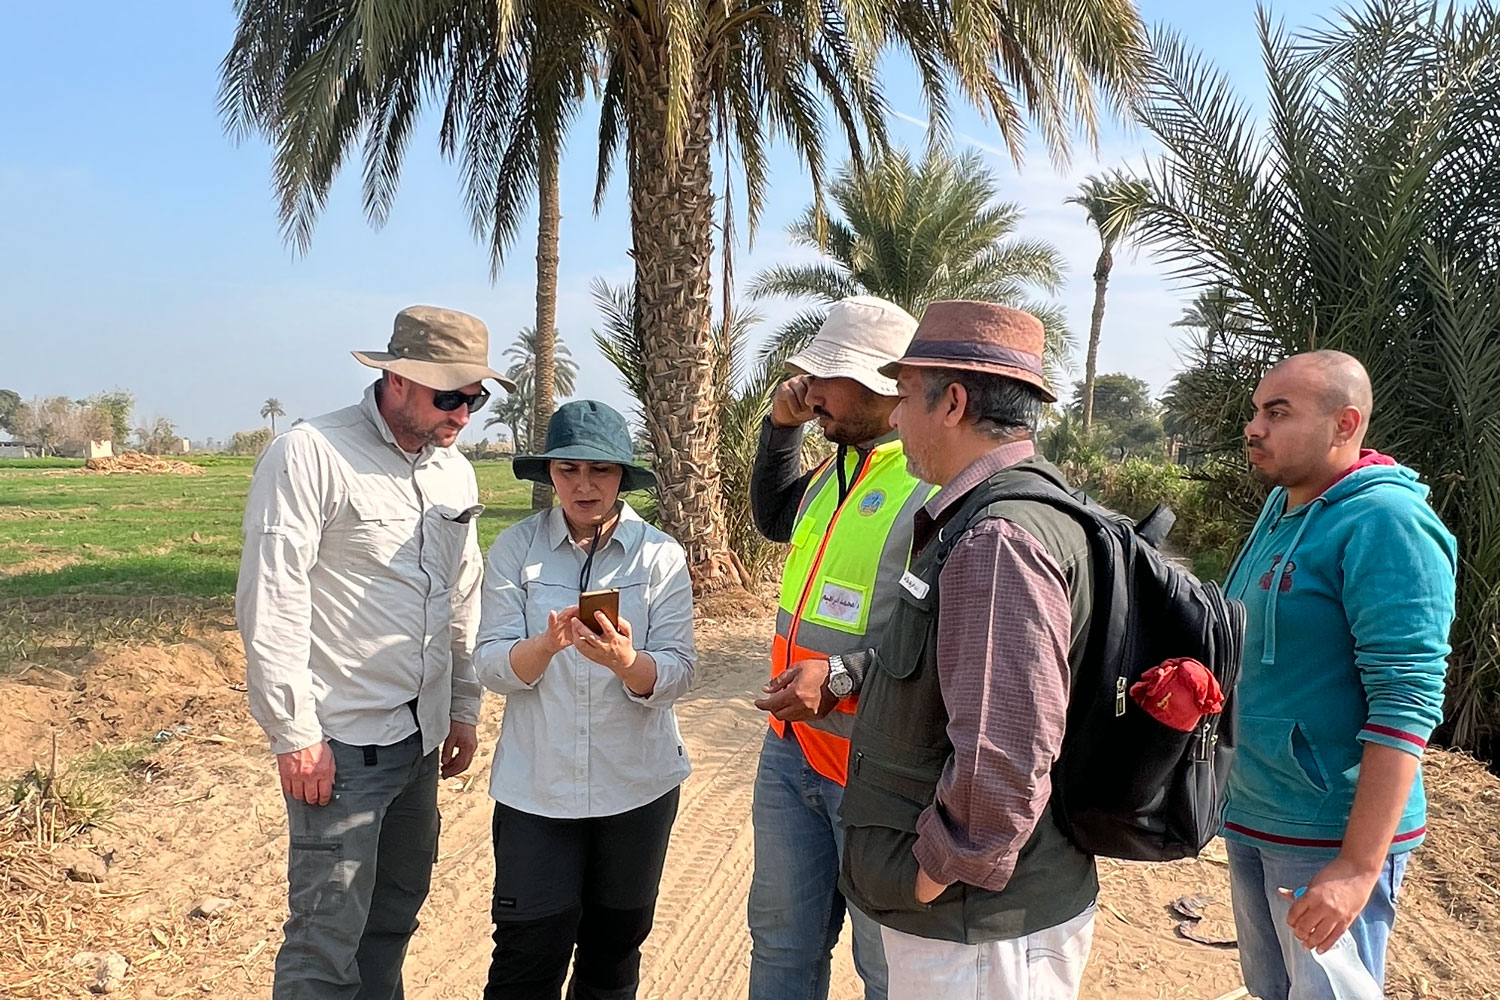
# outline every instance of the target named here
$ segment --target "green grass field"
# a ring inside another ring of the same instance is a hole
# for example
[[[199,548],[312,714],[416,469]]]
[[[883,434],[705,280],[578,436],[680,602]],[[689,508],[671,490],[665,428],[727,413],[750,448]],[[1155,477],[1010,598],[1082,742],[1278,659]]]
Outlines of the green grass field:
[[[241,519],[254,460],[213,456],[196,462],[204,467],[203,475],[98,475],[52,464],[39,468],[29,460],[0,460],[0,600],[70,597],[181,599],[225,597],[233,593],[241,547]],[[500,530],[529,513],[530,485],[514,480],[507,462],[476,463],[482,502],[488,507],[479,524],[480,543],[486,550]]]

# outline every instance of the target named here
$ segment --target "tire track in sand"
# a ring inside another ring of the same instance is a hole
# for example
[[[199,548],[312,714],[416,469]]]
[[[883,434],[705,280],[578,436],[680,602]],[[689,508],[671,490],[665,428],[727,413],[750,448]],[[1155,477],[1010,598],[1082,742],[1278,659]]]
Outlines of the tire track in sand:
[[[759,748],[764,733],[762,717],[744,700],[717,702],[709,696],[683,707],[681,720],[695,758],[695,775],[684,788],[683,802],[673,834],[659,898],[655,928],[643,951],[641,1000],[717,1000],[745,996],[748,979],[749,939],[745,915],[753,858],[750,809]]]

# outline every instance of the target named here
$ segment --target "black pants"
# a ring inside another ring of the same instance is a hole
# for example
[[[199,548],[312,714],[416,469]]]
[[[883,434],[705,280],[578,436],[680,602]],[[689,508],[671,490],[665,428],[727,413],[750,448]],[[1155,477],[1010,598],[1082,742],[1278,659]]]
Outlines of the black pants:
[[[639,980],[640,948],[650,931],[670,833],[677,811],[680,792],[676,788],[649,804],[616,816],[571,820],[547,819],[497,804],[493,821],[496,879],[492,911],[495,944],[484,1000],[558,1000],[572,959],[573,971],[567,994],[568,1000],[634,1000]]]

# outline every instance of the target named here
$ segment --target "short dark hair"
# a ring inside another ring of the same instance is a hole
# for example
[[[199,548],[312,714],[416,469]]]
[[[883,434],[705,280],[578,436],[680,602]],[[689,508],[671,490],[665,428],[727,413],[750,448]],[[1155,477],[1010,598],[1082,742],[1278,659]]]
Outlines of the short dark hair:
[[[968,370],[967,369],[923,369],[924,395],[928,409],[932,408],[951,384],[961,385],[966,392],[965,416],[995,437],[1011,437],[1023,433],[1030,435],[1035,433],[1041,417],[1043,402],[1041,393],[1029,384],[998,374]]]

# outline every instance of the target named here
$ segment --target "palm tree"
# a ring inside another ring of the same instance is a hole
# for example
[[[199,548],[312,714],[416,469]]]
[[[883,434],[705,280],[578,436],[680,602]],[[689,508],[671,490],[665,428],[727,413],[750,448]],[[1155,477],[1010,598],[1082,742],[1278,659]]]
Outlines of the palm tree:
[[[522,218],[547,148],[558,149],[592,79],[601,80],[598,202],[616,159],[623,155],[629,180],[636,316],[651,347],[645,420],[656,452],[664,523],[683,543],[700,590],[726,577],[724,513],[718,489],[710,285],[716,203],[714,152],[741,168],[747,218],[753,228],[766,198],[769,141],[783,138],[807,166],[814,192],[823,184],[826,107],[857,160],[885,145],[885,101],[876,75],[881,53],[891,47],[911,54],[938,137],[946,130],[950,84],[991,114],[1009,148],[1019,158],[1030,121],[1060,155],[1075,124],[1094,137],[1098,112],[1118,110],[1134,91],[1145,61],[1144,30],[1131,0],[1085,0],[1016,12],[1010,0],[916,3],[893,0],[850,0],[837,6],[796,0],[509,0],[499,3],[374,0],[236,0],[238,33],[222,67],[221,106],[231,129],[266,135],[275,149],[274,174],[286,236],[304,249],[344,158],[363,145],[366,212],[378,225],[388,214],[413,126],[428,103],[441,104],[440,147],[459,159],[475,233],[488,238],[496,268]],[[732,201],[725,179],[722,228],[728,233]]]
[[[546,427],[555,408],[556,396],[560,388],[556,365],[556,314],[559,230],[561,221],[558,142],[548,141],[539,144],[537,181],[538,195],[538,226],[536,268],[536,318],[532,329],[535,342],[531,353],[534,372],[533,410],[530,419],[531,434]],[[551,506],[553,490],[549,484],[535,482],[532,486],[532,508],[537,511]],[[561,395],[572,395],[572,375],[566,387]]]
[[[511,362],[506,373],[516,384],[516,390],[492,405],[485,427],[502,426],[509,430],[513,446],[519,449],[539,445],[545,433],[545,424],[536,423],[536,397],[539,381],[538,362],[541,340],[534,327],[524,327],[502,356]],[[562,397],[570,396],[574,392],[578,366],[567,347],[553,331],[552,346],[555,392]]]
[[[1085,432],[1092,426],[1094,409],[1093,400],[1097,368],[1097,355],[1101,336],[1107,286],[1113,265],[1113,251],[1115,246],[1130,235],[1146,186],[1140,181],[1116,172],[1102,176],[1091,176],[1081,185],[1079,194],[1066,199],[1065,203],[1078,205],[1084,208],[1089,222],[1099,233],[1101,249],[1093,274],[1095,289],[1085,367],[1082,427]]]
[[[1291,353],[1319,348],[1339,349],[1360,358],[1371,375],[1375,404],[1369,444],[1415,468],[1432,488],[1431,503],[1457,537],[1462,560],[1448,684],[1448,740],[1479,748],[1500,735],[1500,409],[1500,235],[1494,207],[1500,204],[1500,73],[1500,12],[1492,5],[1441,5],[1430,0],[1371,0],[1311,32],[1289,31],[1261,11],[1258,24],[1270,95],[1263,129],[1221,74],[1168,31],[1156,39],[1157,58],[1140,118],[1165,151],[1151,167],[1138,231],[1181,278],[1227,289],[1241,304],[1244,328],[1229,328],[1210,355],[1199,351],[1168,393],[1173,410],[1202,416],[1205,436],[1221,444],[1223,482],[1243,474],[1244,462],[1234,443],[1247,396],[1266,367]]]
[[[1198,331],[1204,351],[1211,356],[1217,343],[1222,343],[1235,334],[1248,330],[1251,322],[1242,299],[1224,285],[1216,285],[1200,291],[1173,326]]]
[[[486,429],[493,427],[504,427],[508,432],[513,452],[518,455],[531,451],[526,428],[527,422],[533,418],[532,402],[528,393],[521,392],[519,385],[517,392],[508,394],[489,407],[489,415],[485,422]]]
[[[265,401],[260,411],[261,418],[270,418],[270,427],[273,438],[276,434],[275,423],[276,417],[285,416],[285,412],[278,398],[272,397]]]
[[[1032,300],[1033,290],[1054,294],[1062,284],[1063,256],[1047,242],[1017,238],[1022,212],[1016,204],[997,201],[999,183],[975,152],[956,157],[934,149],[915,165],[905,150],[893,150],[862,174],[847,163],[829,188],[840,217],[824,219],[815,204],[787,230],[794,245],[822,250],[824,259],[815,263],[774,267],[760,273],[749,288],[753,297],[814,298],[822,307],[797,315],[774,336],[762,354],[774,364],[800,350],[822,322],[827,306],[849,295],[870,294],[892,301],[918,317],[931,301],[961,298],[983,299],[1022,307],[1041,318],[1047,331],[1047,362],[1053,373],[1066,368],[1070,337],[1060,307]]]
[[[514,342],[502,354],[510,363],[506,374],[517,383],[517,390],[527,398],[528,404],[533,403],[539,382],[538,360],[542,351],[543,338],[533,326],[522,327]],[[579,369],[568,347],[553,330],[550,351],[554,358],[554,390],[557,396],[568,397],[574,393]],[[529,433],[539,428],[545,431],[545,423],[536,423],[534,414],[529,411],[526,420]]]
[[[736,570],[747,587],[761,581],[777,566],[782,547],[765,539],[756,528],[749,508],[750,478],[763,418],[769,409],[773,391],[779,381],[779,369],[762,363],[752,372],[747,372],[748,350],[754,328],[762,321],[755,311],[735,310],[728,323],[716,323],[714,331],[714,372],[715,400],[721,416],[721,432],[718,443],[721,472],[720,484],[727,516],[728,534]],[[632,312],[634,297],[630,288],[614,288],[598,280],[591,289],[604,320],[603,331],[594,331],[595,343],[616,368],[628,391],[640,401],[646,386],[646,349]]]

